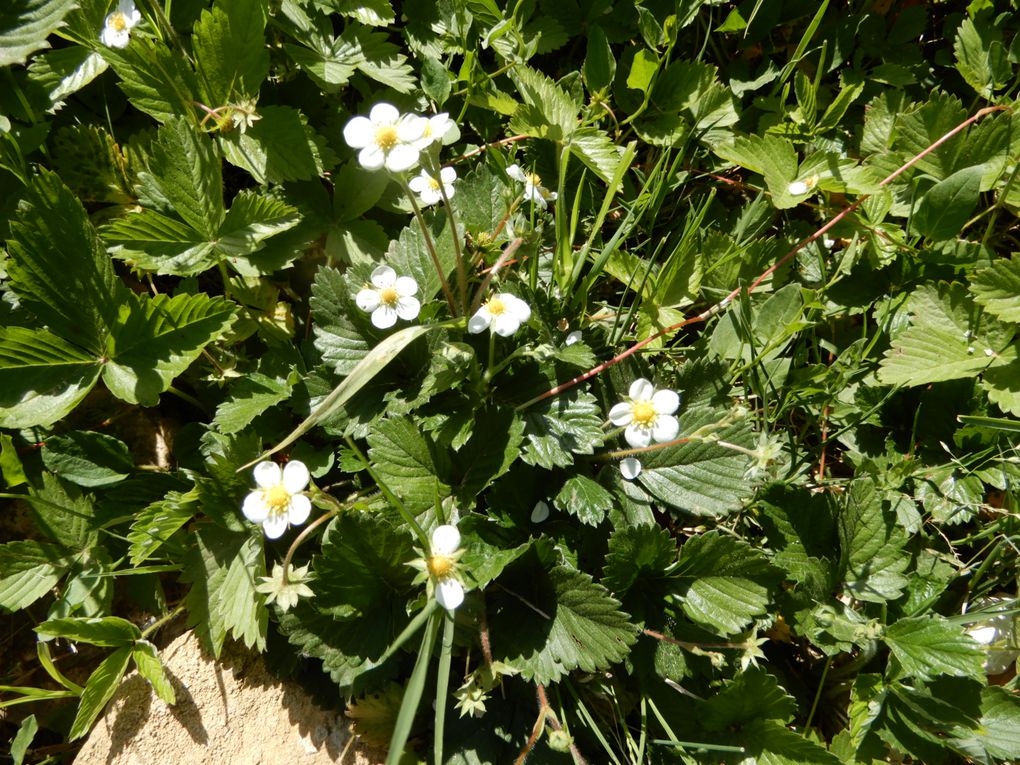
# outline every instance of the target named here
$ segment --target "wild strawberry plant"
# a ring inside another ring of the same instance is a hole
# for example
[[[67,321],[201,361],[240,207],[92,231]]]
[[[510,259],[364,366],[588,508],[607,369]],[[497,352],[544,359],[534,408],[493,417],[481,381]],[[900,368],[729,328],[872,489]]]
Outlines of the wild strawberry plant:
[[[1020,259],[1014,254],[1020,145],[1016,3],[570,2],[267,0],[10,0],[0,12],[0,181],[4,245],[0,289],[0,464],[12,521],[0,546],[0,608],[38,636],[37,663],[5,662],[1,706],[35,711],[9,730],[15,763],[47,756],[36,734],[75,741],[85,735],[132,666],[169,705],[177,694],[158,657],[160,627],[184,618],[215,656],[229,640],[266,655],[283,675],[332,681],[327,696],[397,763],[660,762],[808,763],[1010,761],[1020,757],[1020,707],[1015,678],[1020,401]]]

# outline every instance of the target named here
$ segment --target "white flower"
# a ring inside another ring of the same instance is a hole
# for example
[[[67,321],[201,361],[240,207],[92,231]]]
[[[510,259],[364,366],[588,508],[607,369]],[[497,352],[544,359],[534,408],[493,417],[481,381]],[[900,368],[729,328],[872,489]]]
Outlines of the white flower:
[[[1015,615],[1008,612],[1002,613],[1001,608],[1011,606],[1011,598],[992,597],[974,603],[973,606],[980,609],[989,608],[999,610],[985,620],[973,623],[966,630],[967,635],[986,648],[987,652],[984,667],[986,674],[991,675],[1001,674],[1009,670],[1020,656],[1020,651],[1016,650]]]
[[[431,555],[427,563],[428,570],[436,580],[434,592],[436,599],[440,606],[451,611],[455,609],[464,601],[464,587],[454,574],[455,563],[462,553],[460,550],[461,536],[457,528],[452,525],[446,524],[438,527],[433,531],[431,538]]]
[[[449,144],[456,140],[459,136],[459,131],[454,121],[450,119],[448,113],[441,113],[428,117],[420,117],[423,121],[422,129],[423,133],[421,138],[415,142],[415,147],[421,150],[434,143]]]
[[[120,0],[117,9],[106,16],[100,38],[101,42],[108,47],[119,48],[125,48],[130,42],[130,30],[141,21],[141,15],[131,0]]]
[[[626,426],[624,436],[628,444],[635,449],[649,446],[653,442],[661,443],[675,439],[679,431],[679,423],[673,415],[679,407],[679,397],[675,392],[667,389],[656,391],[651,382],[641,377],[629,385],[629,400],[616,405],[609,411],[609,419],[615,426]]]
[[[548,519],[550,512],[548,504],[543,501],[538,501],[533,508],[530,519],[532,523],[541,523]]]
[[[406,171],[418,163],[419,151],[415,144],[422,138],[427,122],[424,118],[411,114],[401,115],[394,105],[380,102],[372,107],[368,117],[356,116],[346,124],[343,131],[345,140],[352,148],[360,149],[358,159],[363,168],[374,170],[384,167],[393,172]]]
[[[256,465],[253,472],[258,489],[248,494],[241,509],[247,519],[262,526],[266,536],[271,539],[279,538],[290,525],[299,525],[305,522],[310,514],[311,504],[309,498],[301,493],[309,483],[310,477],[307,467],[301,461],[291,460],[283,470],[274,462],[264,461]]]
[[[624,479],[631,481],[635,480],[640,474],[642,470],[642,464],[638,459],[631,457],[622,459],[619,465],[620,471]]]
[[[441,201],[444,192],[447,199],[453,198],[455,190],[453,183],[458,177],[453,167],[443,167],[440,171],[438,179],[424,170],[409,181],[409,188],[418,194],[423,205],[432,205]]]
[[[582,340],[582,331],[571,331],[566,337],[564,343],[565,346],[569,346],[574,344]]]
[[[371,313],[371,323],[380,330],[394,326],[398,317],[405,320],[412,320],[418,316],[421,306],[419,301],[413,296],[417,291],[418,287],[416,282],[412,277],[406,276],[397,277],[396,272],[388,266],[379,266],[371,274],[371,287],[366,286],[356,294],[356,303],[361,310]]]
[[[509,293],[498,293],[490,298],[471,318],[468,323],[468,331],[472,334],[479,334],[487,328],[499,335],[506,337],[515,333],[522,323],[526,322],[530,318],[531,310],[526,302]]]
[[[804,180],[799,180],[791,182],[787,188],[787,192],[793,196],[801,196],[810,192],[815,186],[818,180],[817,176],[812,176]]]
[[[541,185],[541,179],[536,173],[525,173],[519,165],[513,164],[506,168],[507,174],[513,179],[525,184],[524,198],[532,201],[543,209],[547,209],[547,203],[557,200],[557,193],[549,190]]]

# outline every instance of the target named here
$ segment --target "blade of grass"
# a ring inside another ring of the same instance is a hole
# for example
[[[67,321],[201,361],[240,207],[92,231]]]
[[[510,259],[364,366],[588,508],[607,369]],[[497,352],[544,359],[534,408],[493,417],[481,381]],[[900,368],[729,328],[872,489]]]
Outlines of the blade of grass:
[[[390,743],[385,765],[398,765],[404,753],[405,746],[410,734],[424,688],[435,639],[442,616],[434,613],[431,622],[424,633],[419,654],[405,690]]]
[[[449,680],[451,666],[455,621],[452,613],[448,611],[444,614],[443,633],[436,688],[434,739],[434,762],[438,765],[443,765],[443,747],[445,718]]]

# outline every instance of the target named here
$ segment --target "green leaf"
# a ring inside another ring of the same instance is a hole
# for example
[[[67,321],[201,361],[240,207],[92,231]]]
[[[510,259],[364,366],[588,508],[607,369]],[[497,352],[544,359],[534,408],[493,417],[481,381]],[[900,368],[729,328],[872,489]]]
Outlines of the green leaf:
[[[893,146],[905,159],[921,155],[915,166],[916,171],[927,173],[939,180],[947,178],[956,170],[961,155],[968,142],[962,136],[955,140],[944,142],[936,149],[929,151],[930,147],[943,136],[969,117],[959,100],[955,97],[936,91],[928,102],[919,108],[915,106],[901,109],[895,121],[893,131]]]
[[[796,702],[779,684],[775,677],[761,669],[750,669],[739,674],[720,691],[708,699],[699,709],[699,718],[706,728],[713,731],[730,731],[736,726],[742,726],[760,720],[787,722],[792,718],[797,708]]]
[[[602,583],[618,597],[627,592],[639,579],[663,577],[666,568],[676,559],[676,544],[668,529],[650,525],[640,525],[619,529],[610,536]]]
[[[103,370],[103,378],[112,393],[125,401],[151,406],[158,402],[158,397],[198,356],[204,347],[225,333],[235,318],[235,308],[229,301],[200,294],[195,295],[181,294],[171,297],[161,294],[153,297],[131,295],[127,317],[114,328],[109,347],[110,360]]]
[[[547,76],[523,64],[519,64],[512,69],[512,76],[524,102],[517,109],[510,120],[509,129],[514,132],[559,142],[569,140],[578,126],[578,115],[581,105],[568,93]]]
[[[496,409],[491,407],[475,412],[473,416],[473,433],[464,445],[458,449],[455,467],[461,474],[460,480],[453,478],[457,494],[469,503],[494,481],[507,472],[520,456],[520,448],[524,438],[524,420],[511,409]],[[459,368],[448,370],[450,382],[454,384],[461,382],[464,368],[462,364]],[[452,360],[456,361],[464,357],[453,347]],[[438,353],[433,359],[448,360]],[[436,385],[444,382],[431,377]],[[458,373],[458,377],[455,381],[451,378]]]
[[[985,656],[981,646],[963,631],[962,626],[951,622],[940,616],[934,616],[900,619],[886,629],[883,639],[899,662],[905,677],[916,677],[923,680],[932,680],[941,675],[968,677],[977,677],[983,674],[982,667]]]
[[[394,268],[399,276],[408,275],[414,278],[419,289],[417,296],[423,304],[439,293],[441,288],[441,283],[431,256],[422,229],[415,221],[400,232],[399,239],[391,241],[385,260],[387,264]],[[429,220],[429,229],[440,266],[449,284],[449,276],[455,268],[456,255],[453,247],[446,216],[444,212]]]
[[[230,385],[229,395],[217,408],[214,420],[221,433],[230,434],[239,432],[248,426],[258,416],[274,406],[290,397],[294,385],[290,381],[253,371]]]
[[[989,757],[1004,760],[1014,760],[1020,757],[1020,700],[1004,688],[996,686],[983,688],[981,696],[981,713],[980,724],[976,728],[962,727],[953,731],[956,738],[952,745],[976,762],[988,761]]]
[[[600,178],[605,182],[610,183],[619,169],[623,148],[618,146],[604,133],[593,128],[577,128],[569,138],[571,152],[576,156]]]
[[[357,65],[359,71],[374,80],[400,93],[409,93],[417,89],[418,83],[405,55],[401,52],[401,48],[389,41],[387,32],[370,30],[355,23],[350,25],[344,32],[342,38],[347,36],[349,32],[353,33],[352,42],[357,47],[360,59]]]
[[[111,262],[82,205],[55,174],[42,170],[28,186],[19,213],[11,223],[11,237],[8,242],[11,257],[7,264],[13,290],[32,313],[55,334],[101,356],[106,329],[114,323],[128,291],[115,276]],[[68,284],[76,285],[76,289],[67,289]]]
[[[263,0],[217,0],[212,9],[204,11],[194,29],[192,40],[196,69],[206,105],[215,107],[257,96],[259,88],[269,71],[269,55],[265,45],[264,32],[267,17]]]
[[[126,646],[117,649],[100,664],[90,676],[82,693],[78,710],[68,736],[72,741],[82,737],[88,732],[116,690],[127,668],[131,655],[131,648]]]
[[[652,81],[659,67],[660,62],[655,52],[647,49],[639,49],[633,58],[626,80],[626,87],[644,92],[652,85]]]
[[[18,731],[11,743],[10,755],[13,761],[13,765],[23,765],[25,755],[38,730],[38,725],[34,714],[30,714],[24,719],[19,727]]]
[[[842,765],[843,761],[818,744],[787,728],[774,720],[758,719],[752,721],[741,730],[741,740],[745,742],[746,751],[754,756],[758,765]]]
[[[602,444],[604,437],[601,427],[602,419],[601,412],[593,395],[576,386],[563,394],[543,400],[525,410],[526,434],[527,441],[522,458],[525,463],[549,469],[573,465],[575,454],[592,454],[596,448]]]
[[[601,26],[593,25],[588,29],[586,54],[583,67],[583,74],[586,85],[589,91],[594,92],[608,88],[615,76],[616,66],[616,61],[608,42],[607,37]]]
[[[107,69],[109,65],[98,53],[80,45],[56,50],[35,58],[29,68],[32,80],[48,90],[48,97],[52,105],[51,110],[55,111],[61,107],[65,98],[83,88]]]
[[[911,316],[911,327],[894,335],[891,349],[886,351],[878,372],[880,381],[886,384],[918,385],[971,376],[992,366],[1002,366],[1016,358],[1016,352],[1008,344],[1011,334],[988,317],[983,317],[963,285],[955,283],[924,284],[910,295],[908,305]]]
[[[987,13],[975,19],[965,17],[957,29],[953,47],[957,70],[968,84],[983,98],[991,99],[995,91],[1005,87],[1012,77],[1012,70],[1000,32],[989,24]]]
[[[505,197],[505,185],[502,179],[485,164],[479,164],[457,183],[457,192],[451,201],[456,212],[458,225],[475,236],[482,234],[489,236],[497,229],[507,211],[508,206]]]
[[[102,486],[121,481],[134,470],[134,461],[126,444],[115,437],[92,431],[71,431],[47,439],[42,450],[43,461],[48,469],[65,479],[86,487]]]
[[[156,693],[165,703],[172,705],[176,703],[176,693],[165,671],[156,648],[153,644],[145,640],[139,639],[135,643],[131,654],[139,674],[149,682]]]
[[[449,457],[429,441],[412,418],[390,417],[376,422],[368,437],[369,449],[368,456],[373,463],[380,480],[402,501],[409,512],[416,515],[434,506],[436,501],[450,495],[449,474]]]
[[[1020,301],[1016,300],[1020,292],[1020,257],[1015,254],[1009,259],[1003,258],[995,259],[989,267],[976,271],[970,278],[969,289],[976,302],[989,313],[1006,322],[1020,322]]]
[[[725,635],[734,634],[745,629],[752,619],[765,613],[770,600],[770,588],[778,580],[778,573],[769,563],[763,552],[740,540],[710,532],[690,539],[682,545],[675,572],[678,582],[676,593],[681,598],[684,613],[694,621],[719,631]]]
[[[749,459],[744,454],[718,445],[710,441],[691,441],[680,445],[662,448],[641,456],[643,469],[637,480],[649,493],[672,508],[699,515],[723,515],[740,507],[741,500],[752,493],[750,483],[744,478]],[[679,418],[681,436],[720,421],[727,413],[708,407],[698,406],[686,410]],[[739,422],[714,431],[720,440],[748,448],[753,446],[751,433],[746,423]]]
[[[332,609],[341,617],[368,614],[372,609],[393,607],[411,591],[415,571],[406,564],[416,556],[411,545],[411,536],[385,519],[360,512],[339,515],[330,525],[323,539],[321,550],[314,560],[315,579],[314,588],[320,610],[328,612]]]
[[[257,183],[263,184],[297,180],[309,180],[322,174],[335,160],[322,138],[308,123],[307,119],[299,110],[284,105],[259,106],[259,119],[243,132],[236,130],[220,136],[219,144],[227,161],[249,172]]]
[[[64,17],[76,6],[75,0],[9,0],[0,11],[0,68],[24,63],[29,55],[37,50],[50,47],[46,38],[62,25]]]
[[[138,566],[150,557],[162,546],[199,511],[194,492],[183,493],[171,491],[166,497],[150,504],[138,512],[133,521],[127,535],[130,544],[129,553],[131,565]]]
[[[172,51],[163,43],[136,34],[125,49],[115,49],[104,46],[100,52],[114,69],[120,80],[117,84],[135,107],[162,123],[193,113],[198,95],[198,85],[196,77],[186,58],[177,51]]]
[[[33,486],[25,500],[30,503],[36,527],[48,536],[68,548],[75,550],[85,550],[94,545],[96,540],[96,532],[93,528],[95,510],[90,495],[84,494],[80,488],[72,484],[65,483],[50,473],[43,473],[41,486]]]
[[[779,209],[785,209],[796,206],[800,202],[800,197],[794,197],[788,193],[788,185],[796,179],[798,165],[796,149],[791,141],[771,134],[763,136],[740,136],[731,144],[723,144],[713,147],[713,152],[722,158],[762,175],[772,195],[772,204]]]
[[[981,181],[985,168],[980,165],[961,169],[954,173],[928,190],[920,200],[911,222],[915,229],[924,236],[935,242],[948,240],[957,237],[973,211],[978,201]]]
[[[114,245],[110,248],[111,255],[128,261],[135,267],[158,274],[181,276],[194,276],[213,267],[224,257],[214,244],[186,223],[150,210],[143,209],[116,219],[103,229],[103,236]]]
[[[583,475],[574,475],[566,481],[554,500],[555,508],[574,516],[584,524],[592,526],[597,526],[604,520],[606,512],[613,506],[613,495],[593,480]]]
[[[394,23],[396,16],[389,0],[324,0],[327,6],[346,16],[352,17],[362,23],[371,26],[387,26]]]
[[[535,555],[527,555],[508,567],[497,581],[502,588],[487,595],[493,656],[517,668],[524,679],[544,684],[557,681],[576,668],[588,673],[604,670],[627,655],[629,646],[636,640],[636,629],[619,609],[619,603],[585,573],[563,566],[547,571],[535,559]]]
[[[911,560],[904,550],[908,535],[897,523],[895,515],[891,510],[886,509],[872,482],[864,478],[853,481],[846,495],[846,504],[839,517],[839,531],[841,550],[841,564],[846,588],[856,599],[880,603],[897,598],[909,582],[904,574]]]
[[[249,190],[242,190],[234,199],[220,229],[217,239],[217,248],[228,257],[239,257],[251,255],[261,249],[266,239],[296,226],[302,220],[297,209],[292,206],[272,197],[257,194]]]
[[[17,327],[0,328],[0,426],[8,428],[47,427],[64,417],[79,404],[99,379],[102,369],[97,357],[43,329],[34,330]]]
[[[218,235],[225,216],[220,160],[211,139],[183,117],[173,117],[161,127],[153,144],[147,173],[140,173],[139,177],[151,196],[165,201],[169,208],[209,242]]]
[[[51,619],[40,624],[35,628],[38,633],[52,637],[59,637],[103,647],[118,647],[132,644],[142,636],[137,626],[125,619],[113,616],[100,618],[77,618]]]
[[[451,73],[442,63],[439,59],[425,55],[422,60],[421,81],[422,90],[428,98],[435,102],[436,108],[440,109],[449,97],[452,90]]]
[[[9,542],[0,546],[0,607],[12,612],[23,609],[48,593],[66,572],[70,564],[63,547],[51,543],[27,540]]]
[[[348,317],[353,312],[358,310],[352,298],[352,290],[339,270],[329,267],[321,267],[316,273],[311,289],[310,303],[313,319],[314,344],[325,362],[340,376],[348,375],[367,357],[372,347],[371,343]]]

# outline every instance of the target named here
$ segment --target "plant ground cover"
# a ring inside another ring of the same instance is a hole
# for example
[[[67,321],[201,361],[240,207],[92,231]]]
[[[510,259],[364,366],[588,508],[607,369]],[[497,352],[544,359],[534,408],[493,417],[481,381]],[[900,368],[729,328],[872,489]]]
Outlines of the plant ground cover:
[[[1017,254],[1020,16],[1015,2],[803,1],[422,0],[144,0],[9,0],[0,11],[0,238],[0,459],[5,507],[0,544],[0,609],[9,612],[0,701],[13,762],[59,762],[90,729],[126,672],[135,667],[167,704],[176,693],[159,660],[159,629],[181,616],[215,656],[229,640],[265,654],[277,672],[309,682],[323,702],[346,708],[362,737],[389,746],[390,763],[999,763],[1020,759],[1016,629],[1020,400],[1020,258]]]

